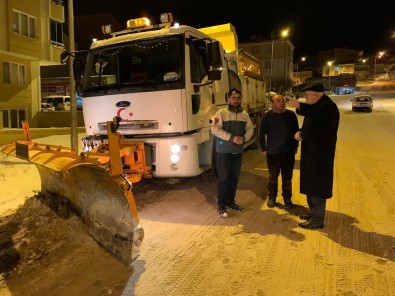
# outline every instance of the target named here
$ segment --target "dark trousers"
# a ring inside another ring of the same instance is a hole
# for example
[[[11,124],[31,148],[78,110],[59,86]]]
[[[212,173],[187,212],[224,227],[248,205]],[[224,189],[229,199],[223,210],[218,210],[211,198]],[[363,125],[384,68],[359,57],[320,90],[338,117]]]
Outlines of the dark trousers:
[[[269,200],[275,201],[278,193],[278,180],[280,173],[282,180],[282,195],[286,204],[291,203],[292,191],[292,182],[293,172],[295,161],[295,153],[289,153],[287,154],[266,154],[266,157],[269,174],[269,178],[267,187]]]
[[[326,203],[326,199],[312,196],[307,196],[307,202],[309,207],[310,213],[311,216],[310,221],[319,223],[320,224],[324,224],[325,217]]]
[[[224,153],[216,153],[216,161],[218,177],[218,182],[217,186],[218,192],[218,205],[220,208],[235,202],[236,191],[239,179],[241,169],[242,161],[242,154]]]

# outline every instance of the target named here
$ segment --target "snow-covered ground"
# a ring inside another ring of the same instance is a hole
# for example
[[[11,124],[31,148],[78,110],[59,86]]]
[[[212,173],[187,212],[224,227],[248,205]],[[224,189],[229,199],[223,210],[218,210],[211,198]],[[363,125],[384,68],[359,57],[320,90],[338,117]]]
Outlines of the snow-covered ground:
[[[197,178],[170,185],[158,180],[143,182],[133,190],[139,210],[139,215],[145,234],[138,259],[127,269],[108,253],[98,252],[98,246],[83,244],[67,233],[57,233],[63,242],[72,239],[75,245],[70,251],[59,247],[60,242],[48,237],[48,245],[36,246],[35,250],[44,250],[40,258],[30,258],[30,269],[4,282],[0,295],[55,295],[59,296],[80,295],[188,295],[193,296],[210,295],[320,296],[347,295],[392,296],[395,285],[395,131],[395,92],[369,92],[375,100],[373,113],[351,112],[350,96],[331,96],[339,106],[341,115],[335,163],[334,197],[327,202],[326,227],[321,231],[311,231],[298,228],[299,217],[279,207],[271,209],[266,207],[266,185],[268,174],[264,158],[258,150],[247,150],[245,157],[236,200],[247,208],[245,213],[231,213],[227,219],[220,218],[216,210],[216,182]],[[39,189],[39,181],[33,167],[20,161],[3,159],[0,168],[0,213],[9,213]],[[298,152],[293,181],[294,201],[302,210],[307,208],[305,195],[299,194],[299,181]],[[63,145],[68,145],[66,136]],[[64,219],[65,226],[70,221]]]

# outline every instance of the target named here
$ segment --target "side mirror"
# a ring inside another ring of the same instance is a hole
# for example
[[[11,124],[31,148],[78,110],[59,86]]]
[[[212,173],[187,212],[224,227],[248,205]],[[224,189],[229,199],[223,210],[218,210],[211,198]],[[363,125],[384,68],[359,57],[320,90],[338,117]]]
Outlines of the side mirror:
[[[208,44],[208,63],[211,69],[208,72],[208,79],[211,80],[221,80],[222,66],[221,54],[220,51],[221,49],[219,41],[213,41],[209,43]]]
[[[208,44],[208,55],[209,65],[215,68],[217,68],[222,67],[222,64],[220,50],[220,45],[219,41],[213,41],[209,43]]]

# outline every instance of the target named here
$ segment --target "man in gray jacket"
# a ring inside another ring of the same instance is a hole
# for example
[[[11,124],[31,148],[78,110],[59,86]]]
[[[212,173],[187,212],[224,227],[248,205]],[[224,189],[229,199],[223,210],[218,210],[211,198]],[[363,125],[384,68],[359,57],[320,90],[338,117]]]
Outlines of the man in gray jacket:
[[[241,107],[242,95],[239,89],[231,89],[228,93],[228,106],[217,111],[211,130],[215,137],[216,161],[216,165],[218,176],[218,207],[219,215],[223,218],[228,217],[227,208],[237,211],[244,211],[243,207],[238,205],[235,201],[236,191],[240,174],[242,162],[242,158],[244,151],[244,143],[250,140],[253,134],[253,126],[250,118],[247,112]]]

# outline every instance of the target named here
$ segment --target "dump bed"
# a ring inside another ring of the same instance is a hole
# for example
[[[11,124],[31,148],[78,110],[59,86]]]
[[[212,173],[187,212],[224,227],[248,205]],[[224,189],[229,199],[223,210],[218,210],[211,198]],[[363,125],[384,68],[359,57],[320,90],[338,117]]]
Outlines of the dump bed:
[[[247,110],[249,113],[258,112],[264,109],[268,106],[266,95],[265,85],[262,78],[261,67],[260,61],[256,58],[242,49],[238,49],[238,39],[236,31],[231,23],[198,29],[201,31],[222,43],[222,45],[225,51],[228,64],[228,69],[236,73],[241,83],[241,89],[243,96],[243,108]]]
[[[258,59],[243,50],[238,48],[238,39],[236,31],[231,23],[221,25],[209,27],[198,29],[201,31],[215,39],[219,41],[222,45],[226,53],[228,60],[229,60],[228,65],[232,70],[236,70],[235,72],[241,75],[247,76],[255,79],[262,80],[260,63]]]

